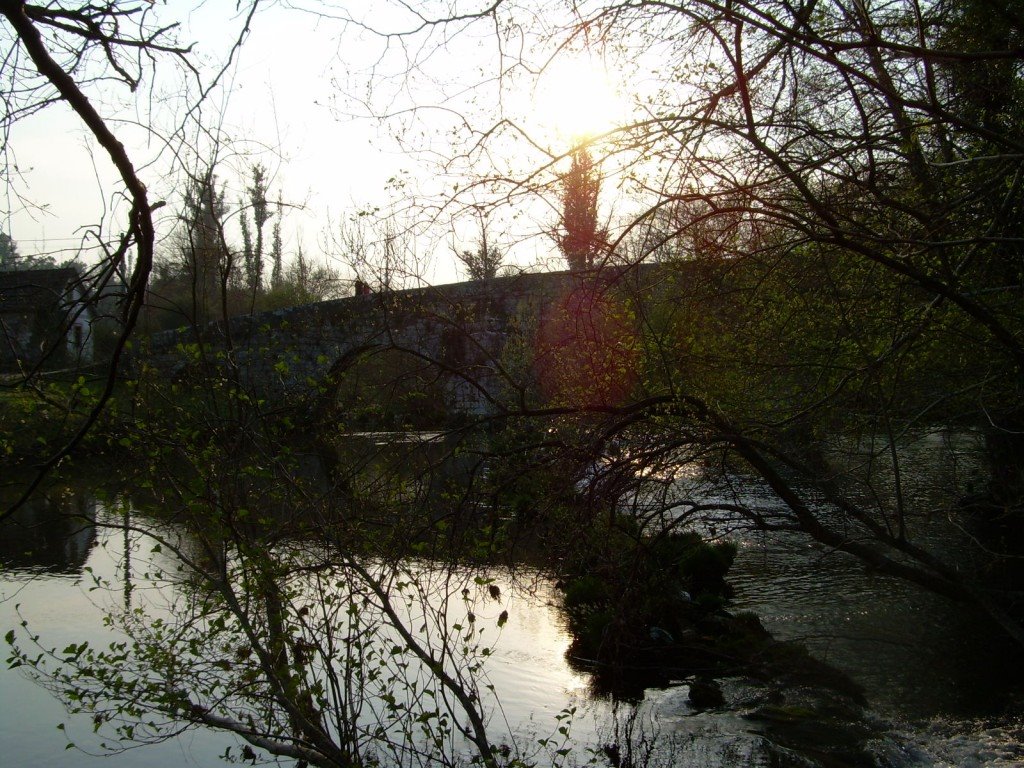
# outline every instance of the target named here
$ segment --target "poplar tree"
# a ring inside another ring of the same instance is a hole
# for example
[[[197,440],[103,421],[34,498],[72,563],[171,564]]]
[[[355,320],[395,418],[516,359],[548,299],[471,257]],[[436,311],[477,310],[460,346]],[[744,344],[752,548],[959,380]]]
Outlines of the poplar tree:
[[[597,207],[601,183],[598,167],[586,145],[580,145],[572,151],[570,168],[561,179],[562,220],[557,242],[571,272],[592,269],[607,246],[607,233],[599,227]]]

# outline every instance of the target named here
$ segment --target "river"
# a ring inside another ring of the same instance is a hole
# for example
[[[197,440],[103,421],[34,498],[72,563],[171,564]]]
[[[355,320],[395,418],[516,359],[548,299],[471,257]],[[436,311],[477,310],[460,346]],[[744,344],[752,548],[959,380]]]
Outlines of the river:
[[[1008,766],[1024,764],[1020,654],[989,632],[977,632],[981,619],[912,587],[868,573],[847,558],[829,554],[793,535],[773,534],[769,537],[743,535],[730,579],[736,590],[732,610],[753,610],[776,637],[803,642],[816,657],[846,672],[865,689],[878,735],[869,746],[879,766],[924,767]],[[519,573],[513,584],[500,570],[487,574],[501,590],[500,601],[482,606],[481,622],[506,609],[509,615],[485,669],[500,706],[490,720],[497,733],[531,742],[557,734],[560,714],[573,707],[569,741],[576,762],[606,764],[599,746],[621,739],[625,730],[644,731],[660,745],[649,764],[706,766],[769,765],[760,731],[738,706],[699,711],[689,703],[686,683],[646,691],[642,702],[618,702],[592,693],[587,673],[568,664],[565,654],[569,644],[552,585]],[[86,640],[99,644],[117,637],[102,621],[108,609],[137,601],[156,585],[139,571],[125,581],[125,558],[148,547],[141,535],[121,528],[126,516],[146,514],[120,505],[109,509],[82,485],[54,482],[43,496],[1,529],[0,626],[4,633],[25,623],[48,647]],[[62,705],[20,669],[0,671],[0,761],[5,766],[220,766],[226,749],[238,756],[236,739],[214,732],[192,728],[164,742],[106,756],[88,715],[67,716]],[[723,680],[727,701],[743,699],[744,682]],[[920,487],[935,487],[928,478],[929,454],[925,452]],[[110,586],[92,590],[98,580]]]

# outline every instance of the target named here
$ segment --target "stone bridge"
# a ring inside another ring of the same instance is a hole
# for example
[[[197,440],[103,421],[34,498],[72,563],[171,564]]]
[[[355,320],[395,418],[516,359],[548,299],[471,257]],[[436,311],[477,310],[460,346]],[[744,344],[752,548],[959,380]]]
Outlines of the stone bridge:
[[[537,328],[551,307],[565,306],[567,297],[587,295],[586,304],[605,294],[636,295],[649,280],[650,267],[608,269],[588,274],[562,272],[529,274],[432,287],[369,294],[233,318],[226,324],[212,324],[200,334],[187,328],[153,335],[147,362],[166,375],[181,376],[193,365],[227,355],[235,366],[245,386],[269,402],[284,402],[327,393],[331,397],[347,396],[365,406],[397,396],[406,398],[405,412],[474,416],[500,411],[500,402],[514,395],[508,367],[515,364],[517,348],[533,344]],[[373,361],[360,369],[361,358]],[[575,337],[562,340],[572,346]],[[362,384],[363,394],[352,391]]]

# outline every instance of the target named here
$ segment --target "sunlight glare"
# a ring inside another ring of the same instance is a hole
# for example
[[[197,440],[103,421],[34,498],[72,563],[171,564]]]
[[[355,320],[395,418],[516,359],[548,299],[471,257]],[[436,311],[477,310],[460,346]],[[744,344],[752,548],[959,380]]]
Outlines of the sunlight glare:
[[[605,69],[584,55],[569,58],[557,58],[543,72],[538,80],[534,104],[536,119],[544,126],[553,130],[560,139],[578,143],[610,130],[621,116],[623,99],[614,87]]]

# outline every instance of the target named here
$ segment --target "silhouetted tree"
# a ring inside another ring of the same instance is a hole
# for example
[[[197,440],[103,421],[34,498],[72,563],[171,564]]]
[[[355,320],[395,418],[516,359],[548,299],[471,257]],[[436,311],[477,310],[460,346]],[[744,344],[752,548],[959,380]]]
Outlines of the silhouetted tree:
[[[276,204],[276,215],[272,230],[271,259],[272,264],[271,275],[271,288],[274,289],[280,287],[284,278],[283,265],[283,245],[281,231],[281,224],[283,217],[283,205],[280,193]],[[301,258],[302,254],[300,249],[299,257]]]
[[[230,254],[224,237],[223,224],[227,212],[224,188],[218,189],[217,178],[212,168],[193,184],[186,195],[185,206],[181,221],[181,238],[179,244],[179,257],[185,274],[191,282],[192,292],[193,321],[200,325],[216,317],[222,294],[221,286],[225,283],[232,269]]]
[[[240,206],[242,210],[240,219],[243,238],[243,258],[247,287],[252,295],[257,295],[262,291],[263,285],[264,254],[264,227],[270,216],[267,197],[268,189],[266,168],[261,164],[254,164],[251,169],[252,184],[246,187],[246,196]],[[250,210],[252,215],[252,224],[249,218]]]
[[[498,248],[488,242],[488,235],[485,227],[481,227],[481,234],[480,239],[475,249],[465,249],[456,252],[456,256],[465,268],[470,280],[484,280],[496,277],[504,259],[504,253]]]
[[[7,233],[0,232],[0,271],[9,271],[39,269],[50,269],[58,266],[56,259],[49,255],[26,255],[19,252],[15,241]],[[70,259],[66,264],[71,264]]]
[[[579,271],[593,268],[607,248],[607,233],[598,226],[598,204],[601,182],[598,168],[587,146],[579,146],[571,154],[571,166],[562,178],[562,207],[561,232],[558,238],[559,246],[570,270]]]
[[[10,236],[0,231],[0,270],[7,271],[16,269],[20,256],[18,253],[16,244]]]

